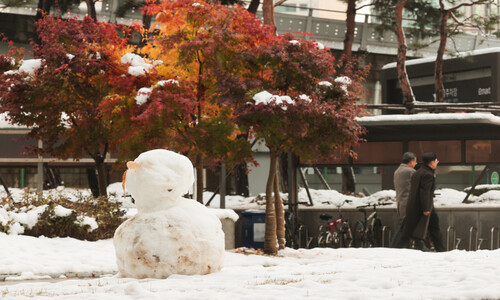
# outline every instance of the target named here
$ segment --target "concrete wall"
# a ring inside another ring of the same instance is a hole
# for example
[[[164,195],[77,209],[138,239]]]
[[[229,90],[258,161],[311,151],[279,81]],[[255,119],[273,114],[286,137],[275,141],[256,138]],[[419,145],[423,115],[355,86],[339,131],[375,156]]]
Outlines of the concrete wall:
[[[249,190],[250,196],[255,196],[261,193],[265,193],[266,185],[269,172],[270,164],[269,149],[262,143],[256,143],[252,149],[254,151],[256,151],[254,158],[258,163],[258,166],[249,166],[250,171],[248,175],[249,186]]]
[[[225,249],[227,250],[234,249],[235,247],[235,223],[232,219],[226,218],[222,219],[220,219],[225,236]]]

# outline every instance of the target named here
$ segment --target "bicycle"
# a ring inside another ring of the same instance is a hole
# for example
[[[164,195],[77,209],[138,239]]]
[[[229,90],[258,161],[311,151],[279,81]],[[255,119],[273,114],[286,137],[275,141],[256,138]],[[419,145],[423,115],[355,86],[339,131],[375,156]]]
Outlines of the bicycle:
[[[381,206],[389,205],[392,203],[380,203],[378,204],[369,204],[355,207],[359,210],[357,211],[363,212],[364,216],[364,221],[357,220],[354,226],[353,235],[353,247],[382,247],[382,223],[378,216],[376,207]],[[369,207],[373,207],[374,211],[368,216],[365,208]]]
[[[333,248],[346,247],[352,247],[353,237],[348,221],[343,218],[340,207],[345,203],[352,202],[349,200],[345,200],[342,204],[338,206],[339,214],[339,218],[334,220],[332,215],[326,214],[321,214],[320,219],[327,222],[327,225],[323,224],[319,226],[317,240],[318,247],[329,247]],[[339,226],[338,231],[337,228],[338,224]]]

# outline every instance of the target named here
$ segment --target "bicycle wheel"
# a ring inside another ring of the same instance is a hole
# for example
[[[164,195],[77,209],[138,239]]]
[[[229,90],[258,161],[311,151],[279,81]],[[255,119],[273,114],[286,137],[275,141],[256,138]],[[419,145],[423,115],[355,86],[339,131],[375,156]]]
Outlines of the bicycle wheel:
[[[354,226],[354,228],[352,233],[353,237],[353,241],[352,245],[356,248],[365,246],[366,236],[365,227],[361,221],[357,221]]]
[[[298,237],[297,242],[297,246],[300,248],[309,248],[310,245],[312,240],[312,236],[310,239],[309,234],[309,233],[306,226],[302,224],[301,223],[297,229],[297,235]]]
[[[334,248],[338,248],[340,247],[340,243],[339,234],[336,232],[333,233],[329,232],[328,233],[326,241],[326,247]]]
[[[325,247],[326,245],[326,239],[328,231],[327,230],[323,225],[321,225],[318,231],[317,242],[317,246],[320,247]]]
[[[353,238],[351,230],[348,223],[346,222],[344,222],[341,227],[341,230],[339,234],[340,236],[340,247],[352,247],[353,242]]]

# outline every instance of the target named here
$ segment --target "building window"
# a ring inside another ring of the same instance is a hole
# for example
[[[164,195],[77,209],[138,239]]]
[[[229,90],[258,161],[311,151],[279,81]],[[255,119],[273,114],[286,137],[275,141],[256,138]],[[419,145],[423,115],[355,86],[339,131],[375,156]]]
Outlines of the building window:
[[[297,9],[296,4],[292,3],[285,3],[286,6],[278,6],[278,12],[297,12]]]

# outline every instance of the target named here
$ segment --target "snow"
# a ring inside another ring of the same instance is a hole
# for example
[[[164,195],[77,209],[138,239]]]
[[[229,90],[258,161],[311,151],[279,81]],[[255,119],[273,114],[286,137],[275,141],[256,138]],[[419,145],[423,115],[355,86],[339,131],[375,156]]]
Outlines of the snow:
[[[126,175],[126,187],[135,200],[138,210],[142,212],[151,212],[171,207],[181,200],[183,195],[187,192],[194,181],[194,174],[191,161],[187,157],[167,150],[157,149],[142,153],[133,161],[140,166],[134,169],[128,168]]]
[[[325,46],[321,43],[317,41],[313,41],[314,45],[320,50],[326,49],[325,48]]]
[[[415,123],[420,122],[427,122],[431,121],[438,122],[441,124],[445,124],[446,121],[455,122],[458,120],[465,122],[477,123],[478,122],[487,122],[493,124],[500,125],[500,117],[494,115],[490,113],[441,113],[437,114],[417,114],[409,115],[399,114],[389,115],[369,116],[357,118],[357,122],[361,122],[365,125],[372,123],[381,122],[411,122]]]
[[[303,205],[299,205],[302,210],[323,208],[325,209],[350,208],[371,203],[383,202],[391,204],[384,207],[392,208],[396,208],[396,198],[394,190],[385,190],[379,191],[368,196],[361,196],[345,195],[335,190],[322,190],[310,189],[310,193],[313,200],[314,206],[310,207]],[[434,200],[435,207],[500,207],[500,191],[491,190],[479,196],[470,195],[468,199],[468,203],[462,203],[466,196],[466,192],[447,188],[442,188],[435,191],[436,196]],[[265,210],[265,195],[261,194],[256,197],[248,197],[229,195],[225,196],[225,205],[227,209],[242,210]],[[299,188],[299,202],[308,202],[307,191],[303,188]],[[219,195],[215,195],[209,206],[215,208],[220,207],[220,200]],[[205,202],[212,196],[213,192],[205,192],[204,195]],[[286,200],[289,195],[281,193],[281,197]],[[494,185],[483,185],[486,187],[490,187]],[[343,202],[348,199],[351,202]]]
[[[78,219],[77,220],[80,225],[85,226],[83,225],[88,225],[90,226],[89,231],[92,231],[98,228],[98,225],[95,218],[86,216],[82,216],[84,217],[78,217]]]
[[[121,276],[137,278],[166,278],[174,274],[192,275],[197,274],[207,274],[220,271],[224,262],[225,239],[221,223],[218,217],[202,204],[182,197],[194,183],[194,174],[192,162],[186,156],[170,151],[162,149],[156,149],[142,153],[134,160],[127,163],[128,169],[125,178],[125,186],[135,200],[137,208],[137,213],[129,219],[122,223],[115,232],[113,241],[115,248],[117,265]]]
[[[473,50],[471,51],[459,52],[453,55],[444,55],[443,58],[445,60],[457,58],[464,58],[469,56],[484,55],[482,54],[500,53],[500,47],[492,47],[488,48]],[[422,64],[431,62],[435,62],[436,58],[435,56],[430,56],[432,57],[427,57],[415,59],[406,60],[405,63],[407,66],[412,65]],[[397,62],[393,62],[383,66],[382,69],[388,69],[397,67]]]
[[[64,112],[62,112],[61,117],[61,124],[66,128],[71,128],[72,124],[71,125],[71,120],[68,114]]]
[[[36,70],[37,70],[41,67],[42,61],[41,59],[29,59],[27,60],[22,60],[20,61],[21,65],[19,67],[17,71],[13,70],[11,70],[4,72],[4,74],[9,75],[15,74],[18,73],[26,73],[31,76],[33,76]],[[12,59],[10,64],[14,65],[15,61]]]
[[[255,101],[255,105],[263,104],[264,105],[268,105],[272,104],[279,105],[285,103],[291,105],[295,104],[295,103],[290,96],[285,96],[273,95],[265,90],[254,95],[253,100]],[[286,106],[283,106],[283,109],[286,110]]]
[[[335,79],[334,82],[341,84],[341,88],[346,96],[348,93],[348,87],[352,82],[350,78],[346,76],[340,76]]]
[[[225,264],[221,272],[204,275],[173,275],[166,279],[135,279],[118,277],[111,240],[87,242],[69,238],[58,238],[52,239],[0,234],[0,270],[6,281],[0,285],[0,292],[5,299],[93,299],[309,299],[494,299],[500,298],[498,283],[500,279],[500,250],[482,250],[471,252],[456,250],[441,253],[423,252],[405,249],[373,248],[346,248],[336,249],[322,248],[293,250],[289,248],[282,250],[274,257],[245,253],[247,249],[225,252]],[[76,278],[94,275],[98,278]],[[48,275],[57,280],[47,281]],[[34,279],[30,281],[19,280]]]
[[[312,102],[311,98],[307,95],[303,94],[299,96],[300,99],[307,102]]]
[[[151,88],[143,87],[139,89],[135,98],[136,102],[136,104],[140,106],[141,105],[147,102],[148,99],[152,91],[152,89]]]
[[[48,205],[43,205],[36,207],[30,207],[29,211],[18,212],[20,213],[9,212],[7,213],[12,219],[14,221],[21,226],[21,224],[25,224],[26,225],[28,229],[30,229],[37,223],[40,216],[45,210],[47,206]],[[16,230],[17,233],[20,234],[24,233],[24,229],[21,227]],[[0,210],[4,210],[4,208],[0,208]]]
[[[341,77],[337,77],[334,81],[343,85],[350,85],[352,82],[350,78],[346,76],[339,76]]]
[[[54,212],[56,216],[61,217],[66,217],[71,215],[72,211],[73,210],[65,208],[60,205],[58,205],[54,208]]]
[[[220,219],[218,220],[229,219],[233,221],[236,222],[239,218],[238,214],[233,210],[231,209],[226,209],[210,208],[210,211]]]
[[[124,64],[130,64],[130,65],[128,69],[128,73],[133,76],[144,76],[153,66],[152,64],[146,63],[146,61],[140,56],[136,54],[132,53],[125,53],[121,58],[121,63]]]
[[[22,72],[27,73],[30,75],[34,75],[35,71],[39,69],[41,66],[42,60],[40,59],[31,59],[27,60],[23,60],[20,67],[19,68],[19,72]]]
[[[4,113],[0,113],[0,129],[15,128],[26,128],[25,126],[21,126],[16,124],[13,124],[8,121],[8,115],[5,111]]]
[[[136,77],[139,76],[144,76],[149,69],[148,67],[142,66],[129,66],[128,70],[128,74],[129,74]]]
[[[290,40],[289,43],[293,45],[300,45],[300,42],[297,40]]]
[[[177,85],[178,87],[179,83],[177,80],[173,79],[167,79],[169,80],[164,80],[158,81],[158,83],[157,84],[163,87],[163,86],[168,85]]]
[[[439,253],[402,249],[378,248],[349,248],[333,249],[321,248],[292,250],[288,248],[280,251],[276,257],[259,255],[248,249],[225,250],[223,266],[220,272],[203,275],[172,275],[165,279],[142,279],[124,278],[119,276],[112,239],[92,242],[66,238],[37,238],[20,235],[7,235],[0,232],[0,277],[6,280],[0,284],[0,293],[7,299],[129,299],[253,299],[257,298],[268,299],[385,299],[500,299],[498,284],[500,277],[500,250],[480,250],[471,252],[460,250]],[[394,190],[383,190],[366,197],[346,196],[334,190],[311,190],[315,209],[322,208],[352,207],[376,201],[390,202],[395,209],[395,194]],[[500,207],[500,197],[494,189],[499,185],[481,185],[476,187],[491,190],[480,196],[469,196],[472,203],[464,204],[465,192],[451,189],[440,189],[436,191],[435,207]],[[237,219],[237,214],[231,209],[265,210],[265,202],[254,197],[226,196],[226,209],[218,209],[220,200],[218,194],[211,203],[210,211],[219,217]],[[108,191],[119,197],[123,197],[122,183],[118,182],[109,186]],[[58,188],[54,191],[44,191],[44,194],[65,192],[70,196],[77,193],[69,189]],[[299,192],[299,201],[308,201],[306,191],[302,188]],[[22,191],[18,189],[11,189],[14,198],[21,197]],[[205,202],[213,195],[209,192],[204,192]],[[131,207],[127,210],[134,216],[137,211]],[[91,191],[81,191],[85,195]],[[4,214],[0,211],[0,221]],[[309,209],[301,205],[300,209]],[[344,203],[346,199],[353,202]]]
[[[322,81],[318,83],[318,85],[328,87],[332,86],[332,83],[327,81]]]

